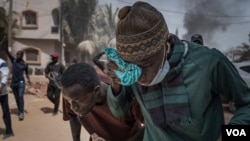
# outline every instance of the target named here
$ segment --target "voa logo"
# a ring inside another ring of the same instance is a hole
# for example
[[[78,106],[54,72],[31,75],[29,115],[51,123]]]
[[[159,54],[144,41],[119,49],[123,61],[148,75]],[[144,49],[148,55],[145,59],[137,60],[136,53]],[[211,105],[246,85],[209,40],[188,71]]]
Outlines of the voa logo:
[[[244,129],[226,129],[227,135],[230,136],[246,136],[246,133]]]

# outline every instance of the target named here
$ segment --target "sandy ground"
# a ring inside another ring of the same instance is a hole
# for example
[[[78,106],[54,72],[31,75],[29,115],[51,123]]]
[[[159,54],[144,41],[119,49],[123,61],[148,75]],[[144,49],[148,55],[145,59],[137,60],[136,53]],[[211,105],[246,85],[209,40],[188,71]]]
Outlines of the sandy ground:
[[[17,111],[16,105],[14,99],[13,94],[9,94],[9,102],[11,111],[12,123],[13,128],[15,136],[5,139],[8,141],[72,141],[70,129],[69,122],[63,121],[62,118],[62,108],[60,102],[60,112],[56,116],[52,116],[52,110],[53,106],[47,98],[46,96],[37,94],[38,95],[32,94],[25,94],[25,118],[22,122],[18,120]],[[1,141],[3,136],[4,130],[4,126],[2,118],[2,112],[0,109],[0,141]],[[84,141],[88,141],[89,136],[87,132],[82,127],[81,140]],[[225,117],[226,121],[230,120],[232,115],[227,109],[227,105],[223,105],[225,106]]]
[[[6,140],[9,141],[70,141],[72,140],[71,135],[69,124],[69,122],[65,121],[62,120],[62,110],[61,105],[59,112],[56,116],[52,116],[52,111],[53,106],[47,98],[48,97],[41,97],[36,95],[26,94],[25,97],[25,118],[23,121],[19,121],[18,118],[16,104],[14,100],[13,94],[9,94],[9,98],[11,113],[12,121],[12,125],[14,132],[15,136],[7,138]],[[0,141],[2,140],[4,129],[2,117],[2,111],[0,110],[1,111],[0,116],[1,117],[0,122]],[[88,137],[89,137],[88,133],[82,128],[82,132],[81,137],[82,141],[88,141]]]

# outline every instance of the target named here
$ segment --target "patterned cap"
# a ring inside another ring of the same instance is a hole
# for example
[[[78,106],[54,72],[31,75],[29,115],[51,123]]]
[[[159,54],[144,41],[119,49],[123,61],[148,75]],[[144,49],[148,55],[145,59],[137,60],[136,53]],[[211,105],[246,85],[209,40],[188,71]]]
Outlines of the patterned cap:
[[[119,11],[124,13],[124,8],[126,8],[125,16],[120,16],[121,21],[118,22],[117,29],[120,32],[116,32],[116,43],[118,55],[124,60],[130,62],[139,61],[150,57],[154,55],[160,51],[165,45],[169,32],[166,24],[164,18],[161,13],[152,6],[147,3],[141,2],[137,2],[131,7],[125,7]],[[126,23],[131,23],[129,24],[123,24]]]

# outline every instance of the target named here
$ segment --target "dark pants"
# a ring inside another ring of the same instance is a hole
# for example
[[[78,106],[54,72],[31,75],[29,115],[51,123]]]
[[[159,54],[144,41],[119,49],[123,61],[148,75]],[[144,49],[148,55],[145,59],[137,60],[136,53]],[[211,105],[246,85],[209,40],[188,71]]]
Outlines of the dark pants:
[[[77,115],[74,115],[70,120],[70,124],[71,130],[73,141],[80,141],[81,126],[81,124]]]
[[[47,94],[48,99],[54,104],[54,111],[53,111],[54,113],[58,112],[59,105],[60,101],[60,97],[61,89],[59,88],[54,84],[49,83],[48,85]]]
[[[9,109],[8,96],[9,95],[2,95],[4,96],[0,96],[0,101],[3,113],[3,120],[6,127],[6,132],[4,133],[8,134],[12,134],[14,132],[12,131],[11,118]]]
[[[16,102],[18,109],[19,113],[17,114],[24,113],[24,99],[25,83],[22,81],[18,83],[12,83],[11,86]]]

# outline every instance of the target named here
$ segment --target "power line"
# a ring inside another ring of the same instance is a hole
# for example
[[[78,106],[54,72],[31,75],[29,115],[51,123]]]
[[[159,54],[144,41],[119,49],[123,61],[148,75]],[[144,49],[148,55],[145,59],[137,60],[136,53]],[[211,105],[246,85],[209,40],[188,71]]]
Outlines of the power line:
[[[230,22],[220,23],[216,23],[216,25],[227,25],[238,24],[243,24],[250,23],[250,21],[241,21],[237,22]],[[180,12],[182,11],[175,11],[163,9],[159,9],[160,11],[173,13],[178,14],[189,14],[198,15],[194,13]],[[250,17],[250,16],[220,16],[208,15],[204,15],[202,16],[218,17],[218,18],[221,17],[242,17],[240,18],[246,17]],[[76,17],[82,19],[88,19],[91,17],[76,15],[69,15],[67,16]],[[44,14],[37,16],[39,17],[48,16],[52,14],[50,13],[46,10],[38,8],[39,9],[43,11],[44,11],[48,12],[48,13],[49,14]],[[186,24],[183,23],[172,23],[174,24],[169,23],[168,25],[182,25],[182,26]],[[210,23],[206,24],[198,23],[193,24],[196,25],[215,25],[215,24]],[[120,2],[128,4],[130,4],[132,3],[121,0],[117,0]],[[17,3],[17,4],[24,5],[26,4],[21,3]],[[38,7],[34,7],[30,6],[35,9]]]
[[[187,12],[176,11],[163,9],[159,9],[160,11],[172,13],[179,14],[188,15],[186,14],[191,15],[197,15],[201,16],[199,15],[210,17],[219,17],[223,18],[221,17],[226,18],[246,18],[250,17],[250,15],[223,15],[225,16],[221,15],[210,15],[198,13],[199,14],[195,13],[191,13]]]
[[[250,15],[215,15],[201,14],[203,15],[202,16],[212,17],[231,18],[246,18],[250,17]],[[202,15],[196,13],[192,13],[184,11],[180,11],[170,10],[158,8],[159,10],[159,11],[171,13],[184,15],[188,14],[191,15]],[[128,4],[132,4],[131,2],[127,2],[123,0],[117,0],[120,2]]]
[[[227,25],[242,24],[246,24],[250,23],[250,21],[240,21],[238,22],[232,22],[218,23],[213,23],[215,24],[211,23],[205,23],[207,24],[198,23],[190,23],[190,24],[198,26],[204,26],[208,25],[206,26],[211,25]],[[173,24],[169,23],[166,25],[173,25],[171,26],[176,25],[181,25],[179,26],[188,25],[185,23],[171,23]]]

